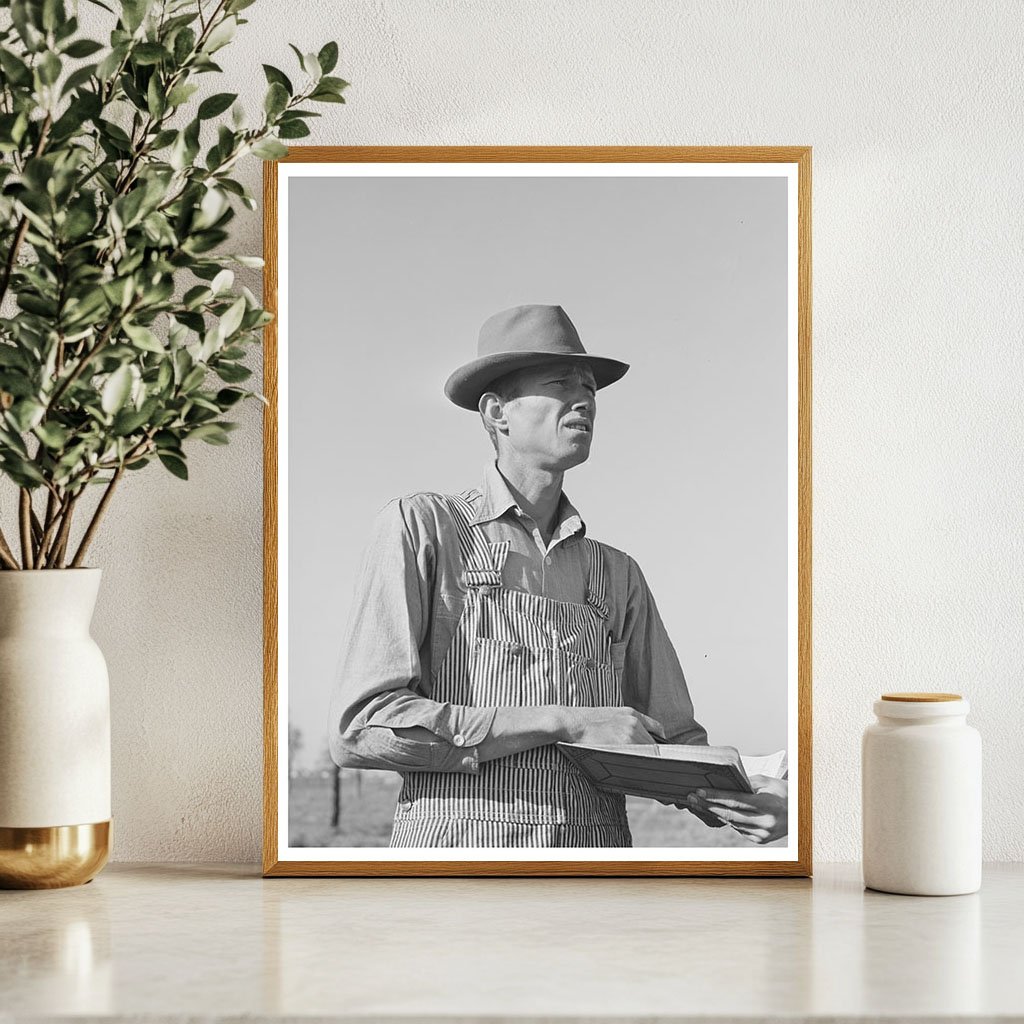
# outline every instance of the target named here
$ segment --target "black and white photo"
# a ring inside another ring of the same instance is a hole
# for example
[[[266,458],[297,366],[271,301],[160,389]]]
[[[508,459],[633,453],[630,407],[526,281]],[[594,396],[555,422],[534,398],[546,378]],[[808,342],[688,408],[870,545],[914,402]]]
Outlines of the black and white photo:
[[[809,360],[809,334],[801,301],[799,178],[807,151],[781,151],[789,160],[656,159],[404,160],[398,155],[305,162],[300,148],[274,170],[277,309],[276,493],[276,661],[267,677],[279,712],[268,750],[276,754],[273,873],[471,873],[539,873],[806,873],[809,869],[809,762],[799,744],[809,730],[805,573],[809,546],[801,423],[808,424],[801,359]]]

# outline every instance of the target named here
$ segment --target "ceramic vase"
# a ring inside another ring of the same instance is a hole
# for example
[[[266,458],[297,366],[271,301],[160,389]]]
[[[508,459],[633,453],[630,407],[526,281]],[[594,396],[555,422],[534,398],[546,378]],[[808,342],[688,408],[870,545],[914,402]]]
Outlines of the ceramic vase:
[[[105,659],[89,631],[100,583],[101,569],[0,570],[0,888],[53,888],[87,883],[102,869],[109,856],[111,815],[109,686]]]

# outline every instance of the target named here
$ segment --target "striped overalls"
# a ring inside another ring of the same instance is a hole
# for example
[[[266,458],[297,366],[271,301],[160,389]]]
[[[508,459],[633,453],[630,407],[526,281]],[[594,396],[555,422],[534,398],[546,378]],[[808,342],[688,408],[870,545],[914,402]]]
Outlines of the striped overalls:
[[[507,541],[492,544],[471,524],[473,509],[461,495],[442,498],[457,528],[467,595],[452,643],[438,670],[431,697],[441,702],[482,707],[561,705],[582,707],[622,706],[619,683],[613,663],[603,561],[598,543],[584,537],[590,564],[586,604],[562,602],[504,587],[501,576],[509,546]],[[546,745],[480,764],[479,774],[455,772],[404,772],[391,843],[391,847],[629,847],[631,843],[623,796],[600,791],[552,745]]]

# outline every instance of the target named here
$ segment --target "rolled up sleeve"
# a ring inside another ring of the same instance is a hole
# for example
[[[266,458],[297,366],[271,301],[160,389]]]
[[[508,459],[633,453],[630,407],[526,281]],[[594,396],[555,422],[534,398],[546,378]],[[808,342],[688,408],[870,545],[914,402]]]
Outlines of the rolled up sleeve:
[[[624,654],[622,668],[623,690],[626,703],[661,723],[665,730],[665,740],[672,744],[707,745],[707,732],[695,719],[693,706],[685,676],[645,578],[635,560],[629,557],[627,603],[623,633]]]
[[[430,626],[431,595],[436,565],[436,536],[429,519],[407,499],[394,499],[378,514],[358,573],[352,609],[345,633],[329,714],[329,748],[336,763],[344,767],[413,771],[477,772],[479,767],[475,748],[489,733],[496,709],[456,705],[429,698],[429,679],[423,679],[423,652]]]

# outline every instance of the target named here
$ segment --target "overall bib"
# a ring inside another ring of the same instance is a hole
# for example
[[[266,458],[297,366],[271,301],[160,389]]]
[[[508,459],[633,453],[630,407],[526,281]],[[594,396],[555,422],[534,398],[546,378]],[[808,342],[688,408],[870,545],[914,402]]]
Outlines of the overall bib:
[[[451,644],[437,671],[431,698],[452,704],[485,707],[561,705],[580,707],[622,706],[606,600],[604,566],[598,543],[584,537],[589,563],[586,603],[558,601],[504,587],[501,576],[510,543],[490,543],[471,524],[474,509],[464,497],[445,496],[443,500],[456,524],[467,592],[465,603]],[[394,847],[629,847],[631,843],[623,796],[599,790],[551,744],[480,764],[479,774],[456,772],[404,772],[390,846]]]

